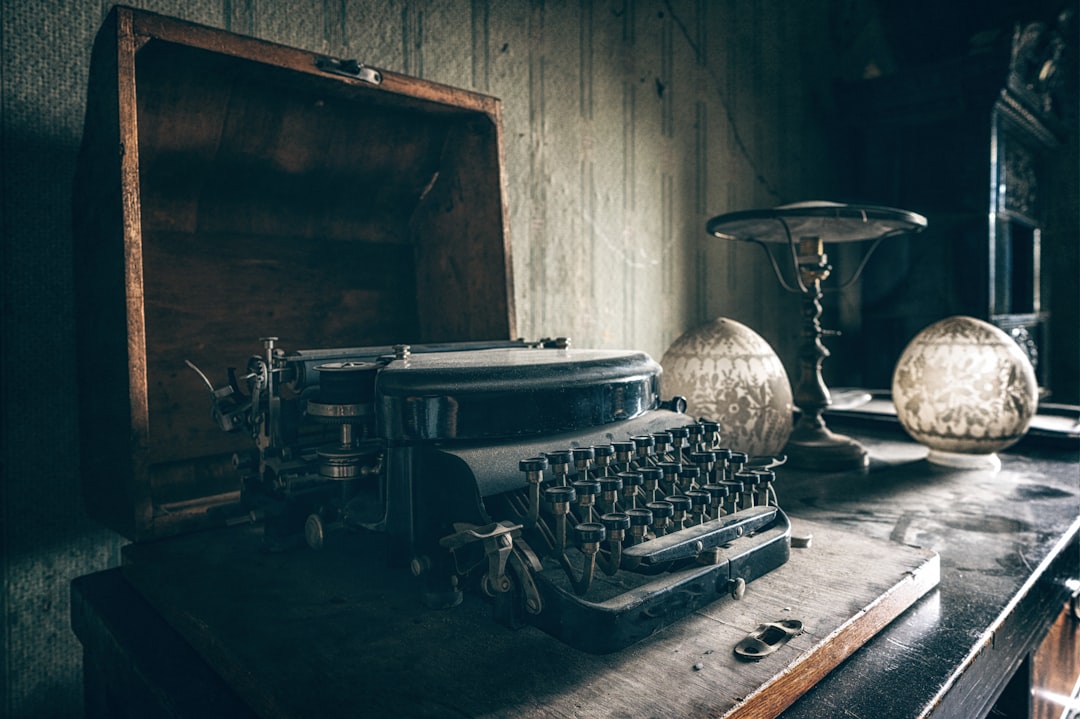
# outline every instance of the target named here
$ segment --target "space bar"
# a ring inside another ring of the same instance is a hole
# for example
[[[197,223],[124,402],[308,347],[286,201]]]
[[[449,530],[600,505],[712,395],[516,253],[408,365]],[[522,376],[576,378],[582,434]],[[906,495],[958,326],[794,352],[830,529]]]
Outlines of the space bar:
[[[647,565],[695,557],[702,551],[720,546],[768,525],[776,517],[777,509],[774,505],[750,508],[687,528],[623,549],[623,556],[634,558]]]

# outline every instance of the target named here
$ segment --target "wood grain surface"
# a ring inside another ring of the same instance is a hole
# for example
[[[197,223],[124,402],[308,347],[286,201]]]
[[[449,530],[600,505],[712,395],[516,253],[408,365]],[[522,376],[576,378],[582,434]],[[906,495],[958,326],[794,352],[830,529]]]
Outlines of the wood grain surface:
[[[581,653],[530,627],[512,631],[493,622],[484,598],[468,594],[462,606],[449,610],[427,610],[421,604],[418,588],[405,570],[386,569],[372,535],[338,534],[323,552],[300,551],[274,554],[262,552],[257,528],[234,528],[126,547],[124,574],[260,716],[271,717],[386,715],[432,717],[774,717],[879,630],[937,584],[940,570],[936,553],[866,538],[819,524],[799,522],[795,533],[814,535],[810,548],[794,549],[789,563],[751,584],[741,602],[725,598],[624,651],[600,656]],[[732,651],[736,643],[760,624],[785,619],[802,620],[805,630],[776,653],[756,663],[738,661]]]

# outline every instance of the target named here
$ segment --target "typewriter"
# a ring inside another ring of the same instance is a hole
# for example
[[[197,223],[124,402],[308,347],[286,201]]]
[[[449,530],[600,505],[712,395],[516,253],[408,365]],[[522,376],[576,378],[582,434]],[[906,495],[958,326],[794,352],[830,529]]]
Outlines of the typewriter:
[[[491,598],[495,619],[513,628],[529,623],[586,652],[605,653],[621,649],[721,597],[741,598],[749,582],[788,561],[791,526],[776,501],[775,470],[783,458],[752,457],[724,444],[715,420],[688,418],[683,398],[660,399],[661,367],[644,352],[574,349],[563,339],[284,351],[274,338],[264,338],[262,351],[250,357],[244,370],[228,369],[228,383],[218,388],[194,365],[211,392],[213,418],[224,431],[249,433],[252,451],[235,457],[244,511],[263,522],[265,541],[272,549],[305,544],[318,549],[339,529],[385,533],[392,561],[412,569],[429,607],[454,607],[471,588]]]

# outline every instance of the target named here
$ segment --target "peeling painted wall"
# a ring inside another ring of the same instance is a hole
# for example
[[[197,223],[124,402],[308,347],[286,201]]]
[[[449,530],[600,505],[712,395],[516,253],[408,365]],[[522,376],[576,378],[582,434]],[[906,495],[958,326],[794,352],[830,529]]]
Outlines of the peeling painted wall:
[[[825,140],[838,33],[829,27],[828,4],[775,0],[566,1],[462,0],[155,0],[132,4],[186,19],[495,95],[503,99],[506,167],[520,333],[524,336],[569,335],[577,346],[634,347],[660,357],[673,339],[693,325],[721,313],[757,328],[792,366],[798,326],[798,302],[781,294],[755,248],[708,240],[702,229],[709,216],[728,211],[829,196],[833,181]],[[68,625],[68,585],[70,578],[117,564],[120,540],[87,520],[82,509],[75,448],[74,305],[71,289],[70,183],[80,137],[91,42],[110,4],[75,0],[3,0],[0,12],[0,152],[2,156],[3,298],[2,551],[0,715],[13,716],[73,716],[81,710],[81,650]]]

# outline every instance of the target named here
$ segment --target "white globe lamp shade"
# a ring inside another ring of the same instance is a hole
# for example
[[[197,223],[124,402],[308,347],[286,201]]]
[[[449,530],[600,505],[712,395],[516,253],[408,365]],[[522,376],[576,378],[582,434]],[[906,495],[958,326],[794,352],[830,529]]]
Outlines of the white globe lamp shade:
[[[903,351],[895,369],[892,382],[892,395],[899,421],[911,437],[929,448],[928,461],[947,467],[996,470],[1001,466],[997,453],[1021,439],[1027,431],[1038,407],[1038,385],[1032,364],[1020,347],[1003,330],[985,321],[963,315],[944,319],[925,328],[914,337]]]
[[[672,344],[662,358],[664,392],[668,395],[681,395],[687,399],[687,412],[692,416],[716,421],[720,425],[721,441],[727,447],[756,456],[776,455],[781,453],[792,431],[793,421],[793,398],[789,379],[777,354],[762,337],[745,325],[727,318],[718,318],[685,333]]]

